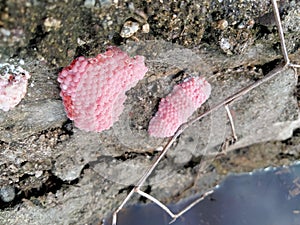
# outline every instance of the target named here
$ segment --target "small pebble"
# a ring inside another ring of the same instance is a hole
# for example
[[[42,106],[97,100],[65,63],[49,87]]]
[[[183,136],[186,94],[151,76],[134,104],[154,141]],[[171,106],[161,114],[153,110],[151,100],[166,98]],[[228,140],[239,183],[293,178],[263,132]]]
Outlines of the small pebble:
[[[85,7],[90,8],[94,7],[96,2],[96,0],[85,0],[84,5]]]
[[[15,196],[15,188],[12,186],[9,185],[1,187],[0,192],[0,198],[1,198],[3,202],[12,202],[10,201],[14,200]]]
[[[114,2],[111,0],[99,0],[100,5],[101,7],[105,7],[108,8],[109,7],[113,4],[117,4],[118,2],[119,1],[114,1]]]
[[[61,21],[57,19],[52,17],[47,17],[49,18],[46,18],[44,22],[45,30],[48,32],[52,30],[56,30],[60,28],[61,26]]]
[[[143,25],[142,28],[142,32],[145,33],[149,33],[150,29],[150,25],[147,23]]]
[[[223,37],[220,41],[220,45],[221,49],[225,52],[228,52],[230,50],[231,46],[231,45],[228,39],[224,38]]]
[[[139,28],[139,24],[136,22],[130,21],[126,21],[124,24],[120,33],[120,36],[124,38],[128,38],[132,36],[133,34],[137,32]]]
[[[220,20],[217,22],[217,29],[223,30],[227,28],[228,26],[228,21],[224,19]]]

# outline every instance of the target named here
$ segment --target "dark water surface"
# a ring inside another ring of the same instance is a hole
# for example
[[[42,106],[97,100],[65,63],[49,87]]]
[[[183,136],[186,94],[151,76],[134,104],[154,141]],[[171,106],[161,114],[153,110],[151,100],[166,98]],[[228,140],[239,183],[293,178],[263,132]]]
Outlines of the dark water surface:
[[[269,168],[239,175],[230,175],[218,186],[214,189],[214,193],[208,196],[189,211],[174,222],[173,225],[300,225],[300,162],[289,167]],[[162,209],[152,203],[145,205],[137,205],[126,208],[118,215],[118,225],[167,225],[172,219]],[[169,205],[173,212],[179,211],[190,202],[198,196],[194,196],[173,205]],[[104,225],[111,225],[110,218]]]

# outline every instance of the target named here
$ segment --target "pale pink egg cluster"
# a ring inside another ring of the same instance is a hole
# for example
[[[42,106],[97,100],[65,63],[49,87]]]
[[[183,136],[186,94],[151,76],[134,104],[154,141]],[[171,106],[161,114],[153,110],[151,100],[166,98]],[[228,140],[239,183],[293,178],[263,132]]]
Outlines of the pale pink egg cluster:
[[[7,111],[15,107],[24,97],[27,91],[28,79],[30,78],[30,74],[19,66],[11,65],[13,64],[3,63],[5,64],[0,64],[0,109],[4,111]]]
[[[68,118],[74,121],[76,127],[83,130],[100,132],[110,128],[118,119],[124,108],[123,104],[126,99],[125,92],[136,85],[139,80],[142,79],[147,71],[147,68],[144,63],[144,57],[138,56],[131,58],[117,47],[110,47],[104,54],[100,54],[93,58],[88,59],[81,57],[76,59],[67,67],[60,72],[58,79],[61,89],[61,94]]]
[[[200,77],[193,77],[188,80],[180,84],[175,86],[173,90],[167,97],[162,99],[159,104],[159,108],[157,113],[151,120],[149,124],[148,131],[151,136],[158,137],[168,137],[172,136],[183,123],[187,122],[188,118],[193,114],[195,110],[201,106],[208,98],[211,92],[211,86],[204,78]]]

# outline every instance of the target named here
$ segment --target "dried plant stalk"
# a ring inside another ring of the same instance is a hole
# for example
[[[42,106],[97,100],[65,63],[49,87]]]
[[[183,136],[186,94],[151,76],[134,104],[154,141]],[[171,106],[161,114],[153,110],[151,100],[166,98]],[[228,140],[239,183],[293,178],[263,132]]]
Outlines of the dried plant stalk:
[[[232,136],[233,140],[236,140],[237,136],[236,134],[232,116],[229,109],[229,105],[252,90],[266,82],[270,80],[282,72],[290,68],[294,69],[296,74],[296,68],[300,68],[300,65],[290,63],[290,61],[285,43],[285,40],[277,4],[276,0],[271,0],[272,4],[277,27],[280,40],[281,48],[284,60],[284,64],[279,66],[275,68],[261,79],[246,87],[242,89],[230,96],[225,99],[194,119],[189,121],[181,126],[170,139],[153,163],[144,174],[133,189],[130,192],[113,214],[112,217],[112,225],[117,225],[117,215],[119,212],[130,199],[133,194],[136,193],[148,199],[156,204],[164,210],[172,219],[170,223],[174,222],[178,217],[182,215],[204,199],[207,196],[213,193],[213,190],[210,190],[201,195],[201,197],[192,202],[192,203],[175,215],[168,207],[152,196],[142,191],[141,188],[146,180],[152,173],[158,164],[166,154],[179,135],[187,128],[197,121],[217,110],[221,108],[221,107],[225,107],[229,121],[231,126]]]

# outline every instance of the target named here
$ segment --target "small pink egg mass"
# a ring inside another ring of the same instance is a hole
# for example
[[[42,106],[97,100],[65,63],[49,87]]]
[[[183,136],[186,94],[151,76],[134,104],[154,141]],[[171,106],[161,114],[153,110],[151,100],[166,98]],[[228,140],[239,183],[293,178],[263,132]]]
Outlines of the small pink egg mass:
[[[80,57],[76,59],[59,73],[58,79],[61,89],[60,95],[62,98],[68,118],[74,121],[75,126],[82,130],[100,132],[110,128],[118,119],[124,108],[123,104],[126,99],[125,92],[135,86],[144,76],[148,68],[144,65],[144,56],[135,56],[133,59],[116,47],[110,47],[104,54],[100,54],[93,58],[88,58]]]
[[[156,114],[151,120],[149,124],[148,131],[151,136],[163,138],[172,136],[183,123],[187,122],[188,119],[194,112],[197,109],[209,98],[211,91],[211,86],[204,78],[200,77],[193,77],[188,80],[178,85],[176,85],[171,93],[160,101],[159,106],[158,112]]]

